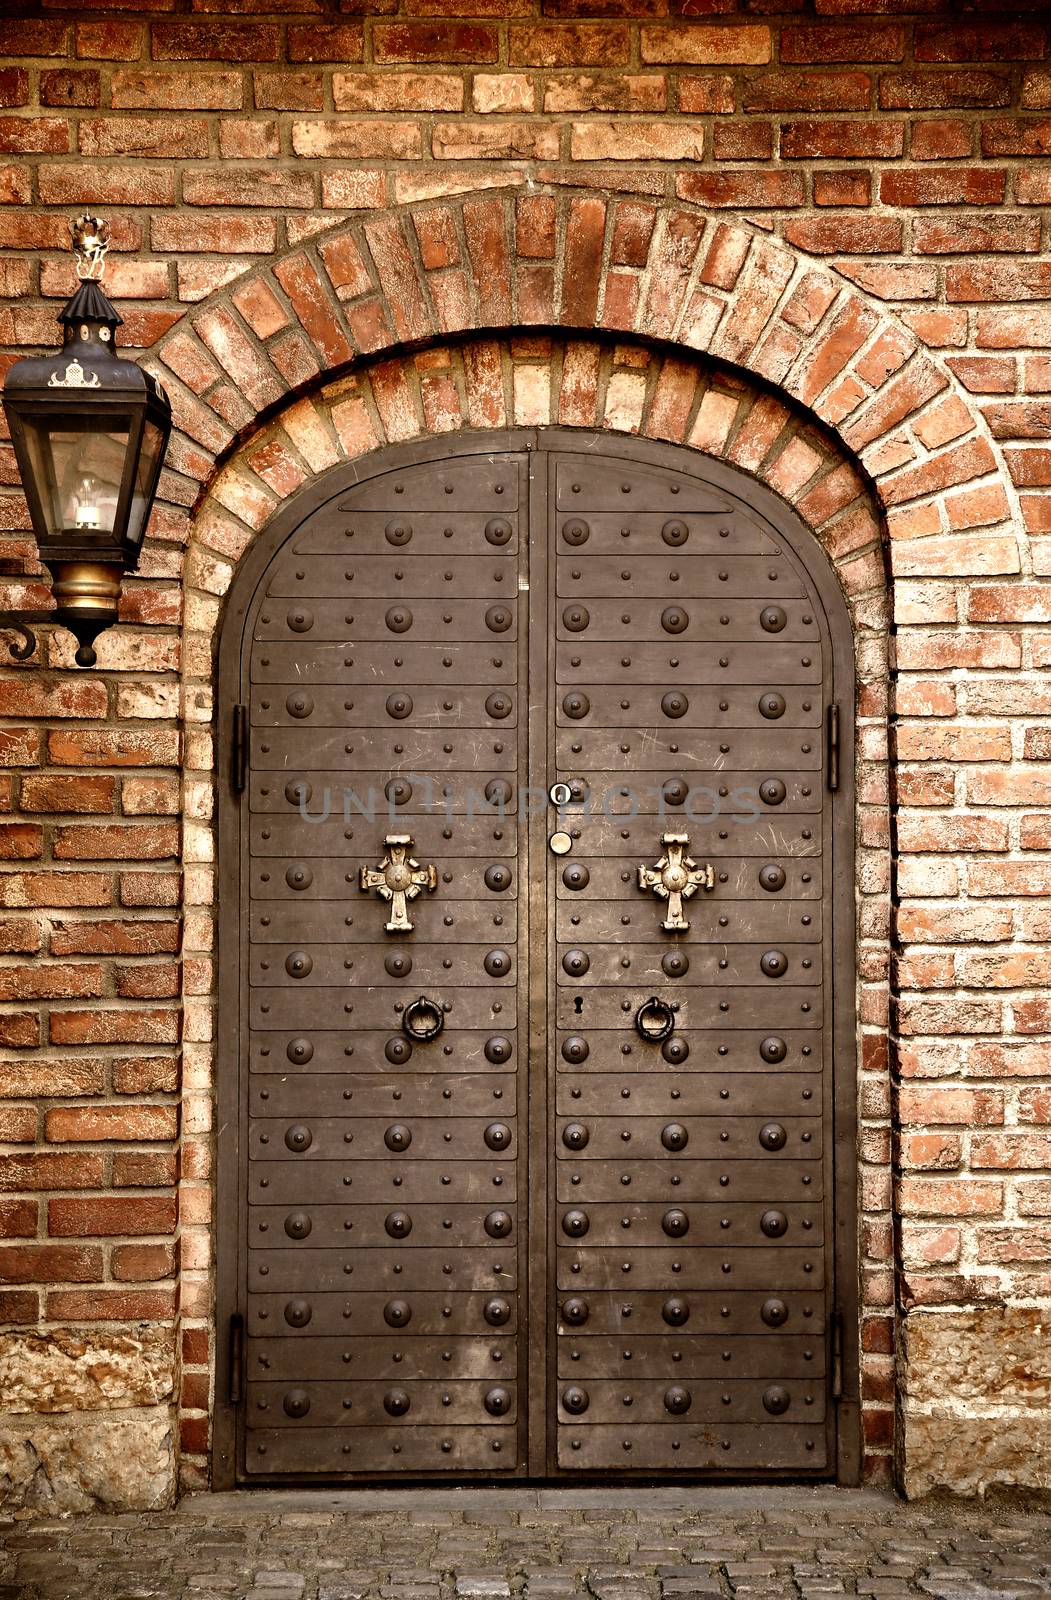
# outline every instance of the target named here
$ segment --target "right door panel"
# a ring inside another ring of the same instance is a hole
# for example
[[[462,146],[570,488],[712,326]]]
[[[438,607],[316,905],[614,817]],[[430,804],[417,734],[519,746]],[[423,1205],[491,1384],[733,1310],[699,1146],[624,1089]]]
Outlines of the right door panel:
[[[832,815],[827,734],[834,689],[828,620],[813,581],[777,529],[728,492],[631,456],[548,456],[549,782],[558,783],[549,828],[569,834],[568,852],[546,858],[553,943],[548,996],[554,1100],[552,1121],[551,1290],[558,1326],[549,1381],[557,1418],[553,1467],[562,1472],[820,1472],[834,1469],[832,1206]]]

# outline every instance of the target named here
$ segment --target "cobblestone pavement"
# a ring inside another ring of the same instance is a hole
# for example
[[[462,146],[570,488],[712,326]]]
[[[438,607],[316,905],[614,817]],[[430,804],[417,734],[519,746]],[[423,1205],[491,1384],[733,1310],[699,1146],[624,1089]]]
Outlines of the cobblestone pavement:
[[[819,1488],[708,1489],[649,1489],[315,1492],[262,1492],[190,1497],[173,1513],[0,1520],[0,1600],[444,1600],[561,1600],[572,1595],[600,1600],[767,1600],[819,1600],[836,1595],[862,1595],[877,1600],[919,1595],[941,1600],[1051,1596],[1051,1510],[1010,1503],[904,1505],[883,1493]]]

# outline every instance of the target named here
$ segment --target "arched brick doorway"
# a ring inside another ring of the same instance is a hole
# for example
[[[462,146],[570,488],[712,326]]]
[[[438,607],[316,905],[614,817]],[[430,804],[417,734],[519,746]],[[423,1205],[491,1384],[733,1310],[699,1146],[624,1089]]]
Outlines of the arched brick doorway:
[[[225,1483],[361,1477],[813,1476],[855,1481],[859,1470],[853,947],[853,639],[842,592],[810,532],[750,476],[683,451],[590,433],[542,429],[461,437],[380,452],[358,470],[334,469],[291,500],[242,565],[224,624],[219,719],[245,726],[221,788],[220,1298],[216,1474]],[[359,889],[390,886],[399,848],[420,856],[416,900],[395,905],[385,931]],[[702,894],[687,913],[661,872],[637,873],[659,853],[673,867],[686,849]],[[440,1024],[437,1039],[416,1036],[416,990]],[[664,920],[638,891],[663,890]]]

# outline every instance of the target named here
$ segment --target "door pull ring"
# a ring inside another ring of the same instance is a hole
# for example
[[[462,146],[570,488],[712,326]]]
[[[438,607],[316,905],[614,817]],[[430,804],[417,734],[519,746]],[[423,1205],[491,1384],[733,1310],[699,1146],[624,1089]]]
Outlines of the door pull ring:
[[[675,1023],[675,1013],[678,1009],[677,1003],[665,1001],[656,996],[651,996],[637,1009],[634,1020],[636,1029],[642,1039],[653,1042],[660,1042],[672,1033]]]
[[[415,1041],[424,1042],[434,1039],[440,1034],[444,1026],[444,1014],[441,1005],[422,995],[407,1006],[402,1017],[402,1028],[407,1037]]]

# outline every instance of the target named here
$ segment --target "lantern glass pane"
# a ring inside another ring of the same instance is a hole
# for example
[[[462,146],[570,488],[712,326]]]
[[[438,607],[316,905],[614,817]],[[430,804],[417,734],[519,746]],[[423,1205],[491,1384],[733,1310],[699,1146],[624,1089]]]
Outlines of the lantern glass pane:
[[[45,420],[27,422],[26,439],[49,533],[53,535],[74,530],[83,535],[113,535],[132,421],[129,416],[117,414],[107,418],[107,427],[100,428],[98,417],[50,414]]]
[[[126,536],[130,544],[138,547],[145,531],[144,526],[159,473],[163,437],[161,429],[153,422],[147,418],[144,423],[132,493]]]

